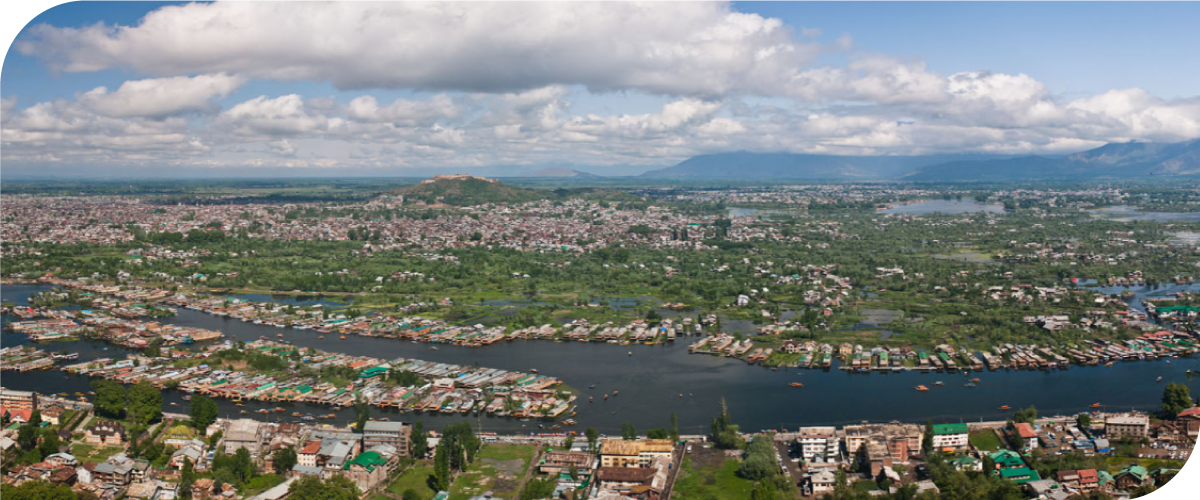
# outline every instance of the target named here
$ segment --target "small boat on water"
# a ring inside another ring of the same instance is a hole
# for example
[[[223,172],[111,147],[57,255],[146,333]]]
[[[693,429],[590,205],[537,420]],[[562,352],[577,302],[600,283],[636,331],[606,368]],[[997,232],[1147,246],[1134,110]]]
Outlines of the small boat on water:
[[[594,402],[594,398],[593,397],[589,397],[589,403],[590,403]]]
[[[596,384],[591,384],[589,387],[589,389],[594,389],[596,386]]]
[[[530,372],[535,373],[539,373],[539,370],[535,368],[531,368],[530,371]]]
[[[1004,411],[1011,409],[1012,408],[1008,405],[1003,405],[999,407],[999,410]]]
[[[1156,382],[1161,382],[1163,378],[1164,377],[1161,376],[1157,377]]]
[[[943,386],[944,384],[945,383],[941,381],[937,381],[933,384],[936,386]]]
[[[971,381],[969,382],[975,383],[979,383],[981,380],[978,378],[973,378],[969,380]]]
[[[325,337],[326,336],[322,335],[317,338],[321,339],[325,339]]]
[[[976,387],[976,384],[972,382],[967,382],[969,383],[963,385],[966,387]]]
[[[247,414],[249,413],[245,410],[241,410],[240,413],[241,414]]]
[[[616,396],[619,394],[619,391],[613,391],[612,395],[615,397]]]
[[[178,406],[178,403],[174,402],[170,402],[169,405],[170,406]]]
[[[1094,408],[1098,408],[1102,405],[1098,402],[1091,404],[1090,407]]]
[[[435,346],[431,346],[430,349],[431,351],[435,351],[439,350],[439,348]]]
[[[344,335],[342,335],[338,338],[343,340],[346,339],[346,336]]]
[[[803,384],[798,382],[792,382],[787,385],[794,387],[803,387]],[[682,398],[682,393],[681,396]]]
[[[605,399],[603,400],[607,400],[609,397],[609,395],[608,394],[604,394],[603,398]]]
[[[632,351],[629,351],[628,354],[628,356],[632,356]]]
[[[921,392],[925,392],[929,390],[929,388],[924,385],[919,385],[914,388],[914,389]]]

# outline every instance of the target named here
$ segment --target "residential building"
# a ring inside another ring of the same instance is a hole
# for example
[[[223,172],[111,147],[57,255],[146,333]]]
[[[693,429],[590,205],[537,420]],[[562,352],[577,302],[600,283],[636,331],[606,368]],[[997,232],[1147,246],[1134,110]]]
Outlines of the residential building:
[[[1110,439],[1117,439],[1128,436],[1138,438],[1146,437],[1149,429],[1149,417],[1146,415],[1137,415],[1131,414],[1127,415],[1110,416],[1105,421],[1105,435]]]
[[[398,422],[369,421],[364,425],[363,434],[363,446],[369,448],[379,445],[389,445],[394,447],[399,455],[403,457],[409,456],[409,440],[412,427],[409,423]]]
[[[1012,434],[1019,436],[1023,442],[1023,451],[1029,451],[1037,448],[1038,444],[1038,437],[1037,433],[1033,428],[1031,424],[1024,422],[1019,422],[1014,424]]]
[[[238,419],[230,422],[228,428],[224,434],[225,454],[234,454],[240,448],[246,448],[252,457],[257,457],[260,452],[260,445],[263,435],[263,424],[257,421],[250,419]]]
[[[115,446],[123,444],[127,437],[125,428],[121,424],[114,422],[102,422],[91,425],[86,429],[84,437],[86,443],[93,444],[111,446]]]
[[[10,411],[23,409],[31,411],[38,408],[38,394],[31,391],[19,391],[0,387],[0,406],[6,410]]]
[[[950,424],[937,424],[933,425],[933,448],[940,450],[944,450],[948,449],[952,451],[958,449],[968,447],[968,426],[964,423],[952,423]]]
[[[840,455],[840,444],[836,436],[836,427],[801,427],[796,441],[800,448],[802,460],[807,463],[816,462],[832,463],[837,462]]]
[[[649,467],[654,458],[660,456],[671,457],[675,444],[669,439],[647,439],[631,441],[620,439],[608,439],[601,442],[601,467]]]
[[[851,425],[844,428],[847,452],[851,455],[858,455],[861,447],[870,440],[877,438],[882,440],[894,462],[907,463],[910,456],[919,455],[922,449],[923,432],[921,426],[913,424],[903,424],[895,422],[887,424],[875,424]]]

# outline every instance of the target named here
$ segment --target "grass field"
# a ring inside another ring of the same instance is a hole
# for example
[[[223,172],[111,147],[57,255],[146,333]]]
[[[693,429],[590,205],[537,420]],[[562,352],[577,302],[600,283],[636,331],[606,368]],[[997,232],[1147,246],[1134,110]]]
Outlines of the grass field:
[[[992,430],[980,431],[969,433],[969,442],[977,449],[983,451],[994,451],[1003,447],[1001,440]]]
[[[686,457],[682,463],[680,472],[672,493],[673,499],[682,500],[716,499],[721,500],[749,500],[753,483],[736,475],[739,464],[737,461],[720,457],[712,460],[700,459],[693,463],[690,457]]]
[[[427,482],[429,477],[433,475],[433,470],[430,464],[422,462],[418,462],[408,469],[387,487],[388,491],[397,495],[403,495],[404,491],[410,489],[415,490],[423,499],[430,499],[437,493],[430,489]]]
[[[124,447],[114,446],[99,446],[88,444],[76,444],[71,446],[70,453],[74,456],[81,462],[91,462],[98,463],[103,462],[112,456],[120,452],[124,451]]]
[[[475,462],[451,484],[449,500],[465,500],[491,490],[496,498],[515,498],[519,492],[524,480],[525,473],[537,450],[533,445],[498,445],[485,445],[476,458]]]

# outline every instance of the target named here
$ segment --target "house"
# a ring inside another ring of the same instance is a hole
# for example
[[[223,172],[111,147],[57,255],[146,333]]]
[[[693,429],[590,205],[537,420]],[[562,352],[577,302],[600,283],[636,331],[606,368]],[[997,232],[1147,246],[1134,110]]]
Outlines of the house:
[[[204,458],[206,453],[206,443],[197,439],[193,439],[174,451],[168,462],[169,466],[182,471],[186,463],[190,461],[196,469],[203,470],[207,468]]]
[[[176,498],[178,485],[175,483],[171,483],[160,481],[153,480],[130,485],[126,491],[125,497],[144,500],[173,500]]]
[[[933,448],[949,452],[968,446],[968,426],[964,423],[952,423],[950,424],[937,424],[933,425]]]
[[[1038,444],[1038,436],[1031,424],[1023,422],[1014,423],[1013,430],[1013,434],[1019,436],[1023,442],[1023,451],[1030,451],[1037,448]]]
[[[1177,421],[1185,423],[1186,427],[1186,436],[1194,442],[1200,439],[1200,406],[1190,408],[1186,409],[1178,414],[1176,418]]]
[[[833,493],[836,480],[836,475],[828,470],[824,470],[817,473],[806,476],[807,485],[805,493],[810,496],[820,496]]]
[[[597,472],[598,483],[601,489],[617,492],[627,496],[631,495],[635,496],[647,492],[656,471],[650,468],[632,467],[603,467]]]
[[[240,419],[231,421],[228,428],[224,434],[225,454],[235,454],[238,449],[245,447],[251,456],[258,456],[260,452],[260,445],[263,435],[263,426],[260,422],[250,419]]]
[[[999,470],[1014,468],[1023,468],[1027,466],[1018,453],[1011,450],[1004,449],[993,452],[988,456],[992,461],[996,469]]]
[[[1093,441],[1095,450],[1098,453],[1106,453],[1111,451],[1111,446],[1108,439],[1098,438]]]
[[[1041,479],[1038,473],[1034,470],[1027,467],[1021,467],[1017,468],[1010,468],[997,470],[995,473],[1003,479],[1011,481],[1017,484],[1023,484],[1032,481],[1036,481]]]
[[[43,421],[53,425],[61,425],[61,418],[65,411],[62,407],[50,407],[42,410],[40,414]]]
[[[93,481],[121,486],[127,485],[130,481],[132,476],[132,464],[126,465],[113,463],[112,459],[102,463],[96,464],[94,470],[91,471]]]
[[[1064,489],[1060,483],[1052,479],[1040,479],[1025,482],[1024,487],[1031,497],[1038,500],[1049,500],[1052,494],[1060,492]]]
[[[91,425],[86,429],[84,438],[86,443],[111,446],[123,445],[127,437],[125,428],[121,424],[114,422],[102,422]]]
[[[1119,439],[1127,436],[1139,439],[1148,435],[1149,423],[1149,417],[1146,415],[1132,415],[1126,415],[1110,416],[1105,421],[1105,435],[1110,439]]]
[[[398,462],[398,455],[393,454],[387,457],[376,451],[367,451],[362,453],[345,463],[342,468],[342,474],[356,484],[361,491],[369,491],[384,484],[390,473],[395,467]]]
[[[369,448],[379,445],[392,445],[402,457],[407,457],[409,453],[409,439],[412,428],[410,424],[399,422],[369,421],[364,425],[363,434],[363,446]]]
[[[638,467],[642,468],[649,467],[653,458],[661,456],[671,457],[674,449],[674,443],[667,439],[647,439],[632,441],[617,439],[608,439],[601,442],[601,467],[623,468],[632,467]]]
[[[1130,490],[1153,483],[1152,477],[1144,466],[1132,465],[1123,469],[1114,476],[1117,489],[1126,490]]]
[[[972,456],[964,454],[950,459],[946,462],[957,470],[962,471],[982,471],[983,467],[982,460]]]
[[[594,454],[584,452],[564,451],[548,451],[539,462],[538,468],[541,473],[554,475],[568,472],[573,465],[581,475],[590,475],[592,470],[596,465],[596,458]]]

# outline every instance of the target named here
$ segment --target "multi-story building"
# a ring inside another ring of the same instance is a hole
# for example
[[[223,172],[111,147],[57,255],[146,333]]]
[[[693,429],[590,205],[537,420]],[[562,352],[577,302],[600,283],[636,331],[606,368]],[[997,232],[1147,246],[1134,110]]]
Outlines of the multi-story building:
[[[921,454],[922,448],[923,432],[921,426],[913,424],[905,424],[893,422],[888,424],[875,424],[853,425],[844,427],[847,452],[851,455],[860,454],[860,450],[867,442],[877,438],[884,443],[893,461],[907,464],[910,456]]]
[[[969,432],[968,427],[965,423],[952,423],[950,424],[937,424],[933,425],[933,437],[932,444],[934,448],[939,450],[947,448],[956,449],[963,448],[968,446],[968,436]]]
[[[660,456],[671,457],[675,444],[669,439],[648,439],[632,441],[617,439],[608,439],[601,442],[601,467],[649,467],[653,459]]]
[[[1108,417],[1105,422],[1105,433],[1108,438],[1113,439],[1117,439],[1128,436],[1136,438],[1141,438],[1147,436],[1149,425],[1149,418],[1145,415],[1134,415],[1121,415]]]
[[[797,439],[802,459],[805,463],[818,462],[837,462],[840,455],[840,445],[836,435],[836,427],[801,427]]]
[[[364,427],[363,445],[367,450],[378,445],[389,445],[395,448],[398,455],[402,457],[409,457],[409,443],[412,426],[406,423],[400,422],[368,421]]]
[[[258,456],[260,452],[260,443],[262,442],[263,426],[260,422],[250,419],[240,419],[230,422],[229,427],[224,434],[225,453],[230,454],[234,454],[240,448],[246,448],[252,457]]]

